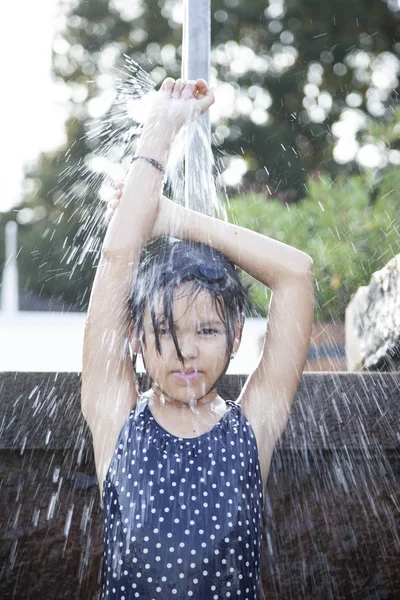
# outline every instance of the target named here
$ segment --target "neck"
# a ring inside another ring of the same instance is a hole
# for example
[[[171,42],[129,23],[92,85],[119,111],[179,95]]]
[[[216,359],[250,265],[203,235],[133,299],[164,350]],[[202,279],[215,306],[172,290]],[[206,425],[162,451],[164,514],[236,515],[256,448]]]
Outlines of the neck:
[[[204,396],[197,398],[189,393],[186,401],[182,401],[172,397],[167,394],[161,389],[157,383],[153,382],[151,389],[152,393],[153,401],[156,401],[157,405],[162,407],[167,404],[169,409],[172,408],[179,408],[180,410],[184,410],[188,409],[193,411],[194,409],[198,410],[204,407],[208,407],[211,403],[221,399],[219,398],[216,388]]]

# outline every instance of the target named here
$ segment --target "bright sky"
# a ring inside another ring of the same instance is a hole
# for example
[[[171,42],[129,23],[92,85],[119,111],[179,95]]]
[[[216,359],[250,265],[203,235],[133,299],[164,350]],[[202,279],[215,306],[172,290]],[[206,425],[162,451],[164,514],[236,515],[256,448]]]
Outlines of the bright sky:
[[[1,133],[1,142],[2,165],[5,166],[0,182],[0,210],[5,211],[17,204],[20,197],[24,162],[32,160],[43,150],[54,148],[62,142],[63,130],[63,110],[56,103],[51,77],[51,48],[54,31],[54,16],[57,10],[57,2],[53,0],[42,0],[34,2],[30,0],[19,0],[6,3],[2,10],[2,34],[0,38],[0,69],[2,80],[1,114],[2,118]]]

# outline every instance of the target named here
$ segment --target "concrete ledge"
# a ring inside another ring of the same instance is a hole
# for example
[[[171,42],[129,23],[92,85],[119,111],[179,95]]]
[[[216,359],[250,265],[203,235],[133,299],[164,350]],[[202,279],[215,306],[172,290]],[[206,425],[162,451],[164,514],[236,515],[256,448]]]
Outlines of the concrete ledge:
[[[400,596],[400,438],[399,431],[400,373],[330,373],[304,373],[288,427],[273,456],[265,499],[262,578],[265,600],[398,600]],[[103,552],[103,515],[101,509],[90,434],[80,411],[79,398],[80,374],[0,373],[0,597],[5,600],[99,600],[102,580]],[[219,391],[224,398],[236,398],[246,377],[226,376]]]
[[[303,373],[288,426],[280,442],[281,449],[372,449],[377,446],[384,449],[396,449],[400,447],[400,422],[398,418],[400,407],[400,372],[360,373],[342,372],[312,373]],[[88,443],[89,432],[80,410],[80,373],[0,373],[0,448],[25,450],[42,448],[67,450],[80,449]],[[218,389],[222,397],[233,399],[237,398],[247,376],[231,375],[224,378]],[[149,386],[142,377],[144,390]]]

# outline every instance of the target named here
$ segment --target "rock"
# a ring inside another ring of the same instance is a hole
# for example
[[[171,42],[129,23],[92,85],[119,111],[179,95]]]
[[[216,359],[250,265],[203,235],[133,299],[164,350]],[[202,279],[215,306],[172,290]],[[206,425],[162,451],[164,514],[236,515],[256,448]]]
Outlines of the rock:
[[[392,371],[400,369],[400,254],[398,254],[382,269],[372,275],[369,285],[360,287],[355,294],[347,307],[345,317],[346,352],[348,371],[367,370]]]

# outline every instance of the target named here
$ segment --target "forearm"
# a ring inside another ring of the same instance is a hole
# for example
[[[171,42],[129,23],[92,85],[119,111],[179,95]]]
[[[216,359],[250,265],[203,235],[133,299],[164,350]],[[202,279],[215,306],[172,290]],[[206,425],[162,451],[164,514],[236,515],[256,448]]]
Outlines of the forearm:
[[[118,210],[114,214],[108,226],[102,249],[102,254],[108,257],[117,256],[130,262],[138,252],[147,242],[150,236],[157,213],[160,196],[162,192],[163,174],[148,162],[142,159],[131,164],[120,201]],[[135,154],[154,158],[165,166],[167,162],[173,134],[172,128],[158,121],[153,121],[145,127]]]
[[[234,263],[272,290],[286,281],[290,281],[295,277],[309,273],[312,265],[312,260],[309,255],[295,248],[268,237],[239,226],[228,223],[183,207],[162,196],[160,200],[159,214],[156,225],[157,235],[168,235],[181,239],[190,240],[207,244],[218,250]]]
[[[97,334],[99,323],[113,323],[106,334],[110,336],[110,348],[113,343],[112,336],[124,336],[128,317],[126,300],[139,263],[141,252],[151,234],[158,208],[159,200],[162,190],[163,177],[161,172],[145,160],[137,160],[131,165],[123,193],[120,200],[119,210],[115,212],[109,223],[103,244],[100,258],[92,288],[88,311],[87,325],[85,331],[85,341]],[[160,128],[158,137],[154,125],[143,132],[136,154],[154,158],[164,165],[167,161],[171,137],[170,129]],[[85,345],[96,346],[92,341]]]

